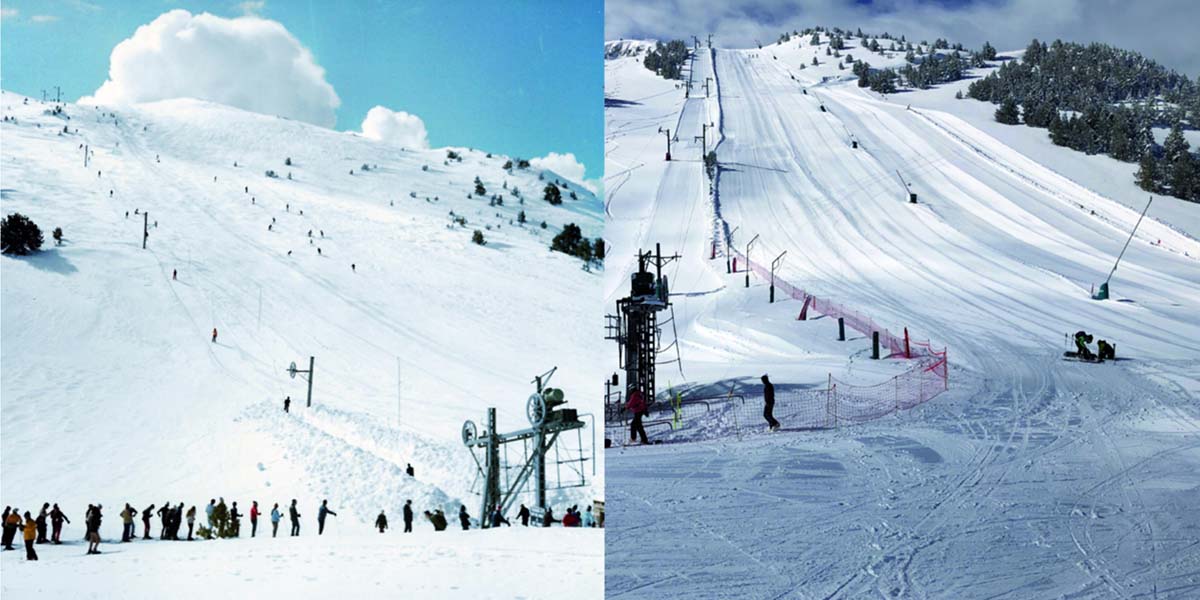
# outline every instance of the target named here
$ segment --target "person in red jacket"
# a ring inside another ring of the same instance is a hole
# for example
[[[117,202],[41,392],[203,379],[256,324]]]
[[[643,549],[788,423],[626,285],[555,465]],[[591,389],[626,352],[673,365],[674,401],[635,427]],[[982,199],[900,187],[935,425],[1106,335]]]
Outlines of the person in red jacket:
[[[634,414],[630,430],[631,442],[637,442],[639,435],[642,444],[649,444],[648,438],[642,422],[642,417],[646,414],[647,406],[643,395],[641,391],[635,389],[629,396],[627,403],[626,408]]]
[[[251,534],[252,537],[255,537],[259,512],[257,501],[253,501],[251,509],[249,514],[252,527]]]
[[[217,330],[218,329],[214,327],[212,333],[212,342],[215,343],[218,334]]]

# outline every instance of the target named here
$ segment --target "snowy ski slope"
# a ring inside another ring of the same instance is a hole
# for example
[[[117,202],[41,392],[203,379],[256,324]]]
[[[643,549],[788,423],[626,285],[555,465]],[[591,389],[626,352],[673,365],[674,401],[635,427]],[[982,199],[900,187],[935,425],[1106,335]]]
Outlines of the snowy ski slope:
[[[966,82],[881,98],[864,90],[806,39],[756,50],[700,49],[690,72],[693,83],[716,77],[712,98],[686,100],[629,56],[606,62],[609,238],[615,240],[605,284],[609,302],[627,292],[629,264],[621,274],[621,257],[657,241],[685,255],[672,279],[685,382],[758,393],[748,382],[769,371],[777,385],[819,385],[827,376],[864,385],[885,380],[906,361],[869,361],[869,339],[836,342],[836,325],[825,319],[797,323],[797,302],[766,303],[766,282],[726,274],[724,259],[708,260],[715,220],[698,165],[687,184],[671,179],[684,165],[662,163],[660,125],[680,119],[681,140],[690,138],[688,110],[699,104],[720,128],[719,210],[739,251],[757,234],[750,257],[764,264],[786,250],[780,277],[863,312],[884,325],[949,348],[951,390],[918,409],[852,428],[628,449],[609,452],[608,597],[959,597],[1191,597],[1200,591],[1200,523],[1188,499],[1200,491],[1200,378],[1200,257],[1195,206],[1156,200],[1112,281],[1113,301],[1092,302],[1089,287],[1104,280],[1140,212],[1135,186],[1121,163],[1048,146],[1043,131],[987,124],[991,111],[952,97]],[[1080,328],[1115,342],[1121,361],[1092,365],[1063,361],[1064,335]],[[877,66],[889,63],[860,49],[855,38],[847,50]],[[921,201],[909,206],[897,170]]]
[[[124,108],[65,105],[69,120],[48,113],[49,105],[4,91],[2,137],[3,213],[22,212],[41,226],[47,243],[36,257],[2,258],[2,461],[4,502],[24,508],[56,501],[76,519],[63,537],[78,538],[87,502],[102,502],[109,512],[102,534],[109,539],[119,531],[119,505],[170,502],[201,505],[218,496],[267,506],[297,498],[310,524],[323,497],[339,512],[336,529],[365,534],[381,508],[397,523],[405,498],[419,510],[441,507],[451,516],[463,502],[475,518],[474,463],[459,439],[463,420],[483,421],[488,405],[497,407],[502,431],[526,427],[525,406],[534,375],[559,366],[552,382],[581,413],[597,413],[601,342],[587,326],[599,311],[600,274],[582,270],[579,259],[548,251],[551,237],[570,221],[592,238],[602,234],[602,203],[580,185],[565,182],[561,208],[542,201],[542,189],[555,173],[501,168],[507,157],[459,147],[463,161],[447,161],[447,149],[409,150],[344,133],[194,100],[175,100]],[[587,486],[552,498],[556,507],[603,498],[603,465],[586,465]],[[284,372],[292,360],[303,369],[315,355],[314,407],[304,407],[306,383]],[[601,573],[602,555],[598,536],[580,548],[588,570]],[[580,545],[577,540],[549,538],[533,546],[549,554]],[[470,196],[476,175],[504,204]],[[477,556],[483,569],[508,569],[486,551]],[[150,219],[148,248],[140,249],[143,211]],[[5,589],[19,577],[8,577],[16,553],[5,553]],[[49,234],[61,225],[66,241],[57,248]],[[486,246],[471,243],[475,228],[485,232]],[[498,592],[506,596],[537,590],[516,587]],[[281,412],[284,395],[292,397],[291,414]],[[403,476],[406,463],[414,465],[416,478]],[[84,144],[93,153],[84,167]]]

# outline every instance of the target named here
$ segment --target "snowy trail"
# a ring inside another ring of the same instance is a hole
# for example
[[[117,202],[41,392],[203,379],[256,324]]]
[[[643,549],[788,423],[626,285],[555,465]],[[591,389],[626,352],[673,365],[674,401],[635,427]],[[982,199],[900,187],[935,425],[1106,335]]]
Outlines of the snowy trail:
[[[1088,300],[1088,286],[1103,280],[1138,214],[1023,156],[953,113],[906,108],[900,95],[885,102],[841,81],[801,89],[816,76],[791,77],[767,52],[716,50],[723,141],[719,144],[721,212],[740,251],[759,233],[750,257],[763,264],[787,249],[781,273],[789,281],[951,349],[950,391],[913,410],[841,430],[770,434],[609,451],[607,594],[623,598],[859,598],[1191,597],[1200,592],[1200,520],[1189,507],[1200,486],[1193,474],[1200,465],[1199,378],[1200,244],[1163,222],[1145,221],[1113,280],[1114,302]],[[682,264],[674,280],[715,276],[717,292],[676,300],[686,371],[701,385],[768,371],[786,382],[819,381],[825,375],[867,383],[883,380],[890,361],[860,361],[862,351],[828,342],[829,325],[795,323],[796,306],[764,304],[762,281],[741,290],[741,274],[725,276],[724,265],[704,260]],[[1126,360],[1097,365],[1061,361],[1064,334],[1082,328],[1115,341]],[[701,212],[693,195],[658,193],[651,210],[656,221]],[[693,229],[671,242],[690,249],[712,238]],[[622,187],[667,184],[641,171]],[[920,205],[908,205],[896,169],[919,195]],[[606,74],[633,80],[614,64]]]

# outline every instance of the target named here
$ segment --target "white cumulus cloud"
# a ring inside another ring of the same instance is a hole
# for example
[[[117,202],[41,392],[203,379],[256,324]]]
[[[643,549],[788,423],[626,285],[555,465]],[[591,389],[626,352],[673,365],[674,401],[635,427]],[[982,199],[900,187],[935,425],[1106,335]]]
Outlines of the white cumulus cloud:
[[[382,106],[375,106],[368,112],[361,125],[362,136],[398,145],[407,148],[416,148],[421,149],[429,147],[426,128],[423,122],[418,116],[402,111],[394,111]]]
[[[82,103],[117,104],[145,102],[185,97],[211,101],[261,113],[281,116],[332,128],[340,100],[311,53],[279,22],[252,16],[229,19],[205,13],[194,15],[185,10],[172,10],[139,27],[131,37],[119,43],[111,52],[109,77],[91,97],[80,98]]]
[[[562,154],[555,152],[551,152],[543,157],[530,159],[530,164],[536,168],[548,170],[579,184],[595,194],[596,188],[594,181],[590,181],[585,178],[586,166],[578,161],[573,153]]]

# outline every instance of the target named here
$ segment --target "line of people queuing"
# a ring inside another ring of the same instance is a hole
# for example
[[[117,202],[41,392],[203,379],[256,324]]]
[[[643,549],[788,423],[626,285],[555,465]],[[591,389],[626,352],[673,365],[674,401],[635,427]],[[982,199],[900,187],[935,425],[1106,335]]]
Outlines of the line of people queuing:
[[[188,525],[186,541],[195,540],[194,533],[206,539],[240,537],[242,518],[248,516],[250,523],[250,537],[256,537],[259,519],[264,516],[257,501],[252,501],[248,515],[240,510],[236,501],[228,505],[223,497],[211,500],[204,510],[207,526],[196,530],[197,507],[193,505],[185,511],[183,502],[173,505],[168,502],[160,506],[153,504],[141,510],[126,502],[119,515],[122,521],[122,544],[137,540],[137,522],[140,518],[143,527],[141,540],[152,539],[152,520],[156,515],[159,519],[158,539],[178,541],[183,523]],[[3,525],[3,533],[0,543],[4,550],[14,550],[13,543],[19,531],[23,536],[28,560],[38,560],[35,544],[60,544],[63,524],[72,522],[57,504],[45,503],[36,518],[25,510],[23,518],[18,508],[6,506],[0,521]],[[546,508],[541,517],[541,526],[548,527],[559,522],[565,527],[596,527],[591,505],[581,512],[577,505],[568,508],[562,519],[556,519],[551,508]],[[103,505],[89,503],[85,515],[87,554],[99,554],[99,532],[103,516]],[[437,532],[448,528],[448,520],[441,509],[425,510],[423,514]],[[295,498],[287,508],[287,516],[291,526],[290,536],[300,536],[300,515]],[[318,535],[323,535],[327,518],[338,514],[328,507],[328,500],[323,500],[317,512]],[[491,527],[512,526],[497,504],[486,516]],[[272,537],[277,537],[279,524],[285,516],[276,502],[269,513]],[[413,532],[414,509],[410,498],[403,507],[404,533]],[[471,529],[472,519],[464,505],[460,505],[459,522],[463,530]],[[523,526],[528,527],[533,516],[529,508],[521,504],[517,516]],[[383,534],[389,526],[385,511],[380,511],[374,526]]]

